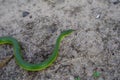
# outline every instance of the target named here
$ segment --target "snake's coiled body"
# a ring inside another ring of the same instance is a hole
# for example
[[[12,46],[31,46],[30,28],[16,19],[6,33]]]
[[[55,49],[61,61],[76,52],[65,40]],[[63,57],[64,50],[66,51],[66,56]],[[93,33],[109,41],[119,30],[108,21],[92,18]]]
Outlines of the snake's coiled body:
[[[60,43],[64,37],[68,35],[74,31],[75,30],[70,29],[70,30],[63,31],[59,36],[56,41],[56,42],[53,52],[49,57],[49,58],[42,62],[37,64],[33,64],[26,62],[28,61],[23,60],[21,52],[21,50],[20,46],[18,42],[15,38],[7,36],[1,37],[0,38],[0,44],[9,44],[13,45],[15,59],[18,65],[24,69],[30,71],[36,71],[44,69],[51,65],[56,59],[58,54]]]

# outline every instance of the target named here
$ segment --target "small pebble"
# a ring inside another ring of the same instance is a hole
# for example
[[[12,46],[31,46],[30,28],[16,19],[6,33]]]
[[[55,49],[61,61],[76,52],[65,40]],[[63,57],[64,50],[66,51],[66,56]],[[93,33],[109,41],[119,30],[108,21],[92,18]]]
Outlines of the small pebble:
[[[111,3],[116,4],[120,3],[120,0],[110,0]]]
[[[28,16],[30,13],[26,11],[24,11],[22,15],[24,17]]]
[[[96,17],[96,19],[100,18],[100,14],[99,13]]]

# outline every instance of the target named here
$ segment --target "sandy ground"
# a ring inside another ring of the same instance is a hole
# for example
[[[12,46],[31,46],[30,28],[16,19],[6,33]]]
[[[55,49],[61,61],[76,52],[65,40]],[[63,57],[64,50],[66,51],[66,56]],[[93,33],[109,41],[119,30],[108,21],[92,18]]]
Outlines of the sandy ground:
[[[61,31],[69,29],[75,29],[76,31],[62,41],[60,48],[59,55],[55,63],[50,67],[44,70],[36,72],[31,72],[24,70],[17,65],[14,58],[5,66],[0,70],[0,80],[80,80],[76,78],[80,78],[82,80],[120,80],[120,0],[0,0],[0,36],[11,36],[15,38],[20,42],[22,49],[22,54],[24,55],[24,59],[32,63],[38,63],[45,60],[51,53],[54,47],[55,42],[57,38]],[[5,58],[5,57],[13,54],[13,50],[12,46],[6,45],[0,45],[0,59]],[[97,77],[94,74],[95,71],[101,74]]]

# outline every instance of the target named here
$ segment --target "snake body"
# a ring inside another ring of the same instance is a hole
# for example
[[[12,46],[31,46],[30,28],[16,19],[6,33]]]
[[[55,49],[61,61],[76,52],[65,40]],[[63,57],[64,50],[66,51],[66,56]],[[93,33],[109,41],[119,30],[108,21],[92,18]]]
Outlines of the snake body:
[[[28,62],[24,60],[21,53],[21,49],[19,43],[15,38],[8,36],[6,36],[0,37],[0,44],[11,44],[13,47],[15,59],[17,64],[24,69],[30,71],[35,71],[42,70],[50,66],[56,59],[57,58],[60,45],[60,43],[64,37],[68,35],[74,31],[75,30],[70,29],[68,30],[66,30],[61,33],[57,39],[56,42],[54,49],[52,53],[49,57],[47,57],[49,58],[44,61],[40,63],[33,64]]]

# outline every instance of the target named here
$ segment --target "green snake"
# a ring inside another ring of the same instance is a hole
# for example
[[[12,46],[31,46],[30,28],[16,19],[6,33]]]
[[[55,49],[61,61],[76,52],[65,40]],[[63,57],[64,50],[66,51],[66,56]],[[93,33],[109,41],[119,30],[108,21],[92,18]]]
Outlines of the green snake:
[[[8,36],[6,36],[0,37],[0,44],[11,44],[13,46],[14,54],[15,59],[17,64],[22,68],[29,71],[36,71],[45,69],[51,65],[56,59],[57,58],[60,45],[60,43],[64,37],[68,35],[74,31],[73,29],[68,29],[70,30],[66,30],[61,33],[57,39],[56,42],[54,49],[52,53],[49,57],[47,57],[49,58],[44,61],[40,63],[33,64],[28,62],[24,60],[23,59],[21,52],[21,50],[20,46],[18,42],[15,38]]]

